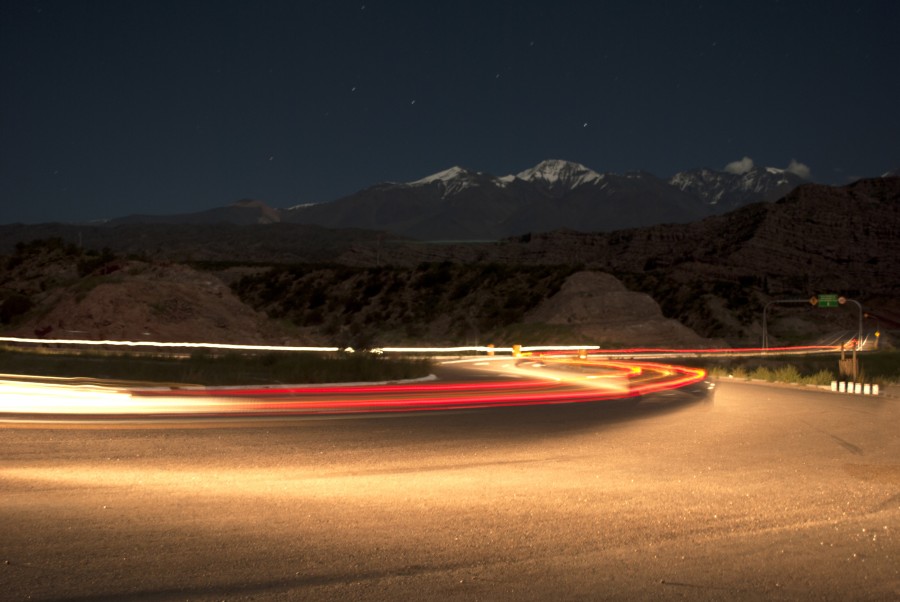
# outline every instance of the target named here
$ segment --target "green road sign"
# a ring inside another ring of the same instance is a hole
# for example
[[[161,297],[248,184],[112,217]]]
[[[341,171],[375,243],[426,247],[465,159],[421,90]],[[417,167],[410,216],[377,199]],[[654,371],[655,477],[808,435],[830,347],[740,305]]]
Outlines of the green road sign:
[[[815,297],[815,301],[814,305],[824,308],[829,308],[838,307],[840,303],[840,297],[836,294],[820,294]]]

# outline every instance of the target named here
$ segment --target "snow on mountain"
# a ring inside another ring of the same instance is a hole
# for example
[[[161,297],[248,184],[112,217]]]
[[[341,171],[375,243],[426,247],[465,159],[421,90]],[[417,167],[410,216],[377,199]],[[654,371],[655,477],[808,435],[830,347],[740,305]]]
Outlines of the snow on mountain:
[[[446,183],[449,181],[461,178],[465,178],[470,172],[462,167],[456,166],[409,183],[409,185],[423,185],[435,182],[442,182]]]
[[[515,177],[528,182],[542,182],[548,185],[552,190],[562,187],[570,190],[586,184],[601,182],[604,176],[578,163],[561,160],[546,160],[533,167],[519,173]]]
[[[443,188],[442,197],[452,196],[466,189],[489,183],[497,179],[484,173],[472,171],[458,166],[455,166],[448,169],[405,184],[411,187],[437,185]]]
[[[681,190],[701,197],[707,204],[716,205],[726,193],[729,186],[739,176],[731,173],[714,171],[707,169],[698,169],[689,171],[677,173],[669,180],[669,184]]]
[[[443,187],[443,197],[451,196],[471,187],[488,185],[506,187],[518,180],[545,187],[552,191],[564,190],[569,191],[583,185],[600,182],[606,177],[578,163],[561,160],[545,160],[537,165],[521,172],[500,177],[455,166],[450,168],[402,185],[415,187],[437,185]]]
[[[669,180],[669,184],[700,199],[705,204],[716,207],[720,210],[727,210],[751,202],[776,200],[806,180],[787,170],[769,167],[753,167],[741,173],[729,171],[718,171],[707,169],[696,169],[677,173]]]

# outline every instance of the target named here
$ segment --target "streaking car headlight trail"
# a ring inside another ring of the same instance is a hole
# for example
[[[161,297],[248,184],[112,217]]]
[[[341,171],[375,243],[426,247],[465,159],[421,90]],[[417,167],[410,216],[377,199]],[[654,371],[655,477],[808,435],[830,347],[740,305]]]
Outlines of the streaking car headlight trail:
[[[468,382],[429,382],[339,385],[207,388],[159,388],[64,384],[59,382],[35,382],[0,380],[0,415],[110,416],[125,417],[153,416],[160,417],[317,415],[453,410],[551,404],[598,402],[639,396],[682,387],[702,381],[707,373],[702,369],[658,363],[555,356],[544,359],[479,358],[453,362],[473,370],[493,372],[492,379]]]

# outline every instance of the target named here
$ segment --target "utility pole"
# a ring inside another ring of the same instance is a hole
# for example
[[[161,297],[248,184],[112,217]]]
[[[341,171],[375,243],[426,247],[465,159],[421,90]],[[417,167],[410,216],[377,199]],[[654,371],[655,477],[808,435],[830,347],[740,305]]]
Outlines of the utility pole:
[[[857,344],[855,350],[862,350],[863,326],[863,312],[861,304],[858,301],[841,296],[837,301],[842,305],[848,302],[854,303],[859,311]]]

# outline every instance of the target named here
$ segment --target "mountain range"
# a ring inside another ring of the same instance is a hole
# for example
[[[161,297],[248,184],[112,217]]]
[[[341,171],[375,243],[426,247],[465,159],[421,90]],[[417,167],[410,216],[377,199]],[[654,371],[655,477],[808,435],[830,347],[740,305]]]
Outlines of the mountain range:
[[[385,231],[398,236],[424,240],[491,240],[565,228],[583,231],[602,232],[667,223],[687,223],[759,201],[775,201],[805,181],[788,170],[755,166],[741,173],[700,169],[681,172],[666,181],[641,170],[622,174],[596,172],[578,163],[560,160],[547,160],[517,174],[499,177],[457,166],[412,182],[377,184],[333,201],[276,209],[259,200],[244,199],[230,205],[194,213],[170,215],[132,215],[109,220],[106,225],[147,224],[207,224],[224,223],[240,225],[278,223],[304,224],[332,228],[351,228]]]

